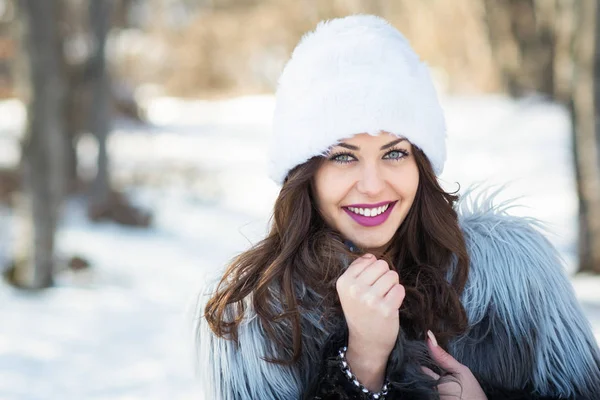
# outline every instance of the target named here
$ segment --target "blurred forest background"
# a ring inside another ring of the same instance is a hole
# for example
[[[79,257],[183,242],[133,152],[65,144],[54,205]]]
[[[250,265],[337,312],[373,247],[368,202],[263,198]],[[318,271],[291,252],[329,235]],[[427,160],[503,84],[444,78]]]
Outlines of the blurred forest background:
[[[143,253],[153,246],[141,232],[162,232],[157,202],[144,201],[144,188],[154,186],[164,198],[167,185],[175,183],[199,198],[208,215],[215,215],[219,206],[210,167],[200,171],[187,165],[183,159],[204,157],[214,164],[211,142],[202,140],[227,132],[227,140],[217,147],[238,159],[248,155],[234,143],[242,143],[262,155],[268,116],[279,74],[298,40],[320,20],[357,13],[382,15],[407,36],[417,53],[427,62],[444,97],[496,98],[499,94],[515,102],[533,98],[567,111],[571,169],[576,211],[575,271],[600,275],[600,126],[596,120],[600,105],[600,8],[595,0],[111,0],[0,0],[0,209],[0,231],[7,231],[0,245],[0,271],[9,290],[32,292],[65,284],[56,276],[95,268],[107,252],[115,259],[130,251]],[[97,240],[85,233],[94,229],[121,238],[97,250],[97,260],[76,239]],[[86,232],[69,233],[69,214],[76,214],[79,209]],[[141,156],[158,148],[170,153],[168,163]],[[227,223],[204,216],[196,223],[209,231]],[[247,191],[276,193],[276,188],[251,184]],[[268,115],[248,133],[240,126],[255,122],[259,115]],[[142,242],[134,251],[124,245],[133,235]],[[232,248],[226,248],[210,265],[231,257]],[[177,135],[165,140],[164,124],[169,124]],[[64,242],[79,244],[60,246],[62,228]],[[191,217],[181,215],[182,228]],[[475,106],[460,115],[477,113]],[[228,99],[241,99],[234,108]]]
[[[51,285],[53,234],[64,195],[89,185],[89,218],[109,218],[121,223],[148,226],[151,216],[129,204],[111,184],[106,143],[116,113],[144,124],[144,105],[151,96],[211,98],[273,92],[281,69],[299,38],[320,20],[355,13],[371,13],[384,16],[407,36],[416,50],[431,67],[445,93],[504,92],[517,97],[537,92],[566,105],[572,113],[580,220],[580,270],[600,272],[600,134],[595,122],[598,90],[596,60],[600,52],[596,2],[591,0],[473,0],[438,1],[330,0],[114,0],[92,1],[77,0],[17,1],[0,1],[0,97],[21,99],[27,103],[28,124],[18,168],[3,169],[0,184],[0,195],[9,203],[17,191],[18,202],[32,217],[31,236],[13,261],[11,280],[21,286],[36,288]],[[98,144],[97,171],[91,182],[77,174],[77,141],[83,134],[92,134]]]

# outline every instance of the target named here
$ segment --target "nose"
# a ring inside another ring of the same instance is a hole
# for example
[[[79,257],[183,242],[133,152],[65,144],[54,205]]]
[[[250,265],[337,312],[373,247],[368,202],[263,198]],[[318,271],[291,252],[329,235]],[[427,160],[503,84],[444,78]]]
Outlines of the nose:
[[[356,185],[357,190],[361,193],[369,197],[377,197],[384,190],[385,186],[385,181],[381,171],[376,164],[369,165],[364,162],[360,172],[359,180]]]

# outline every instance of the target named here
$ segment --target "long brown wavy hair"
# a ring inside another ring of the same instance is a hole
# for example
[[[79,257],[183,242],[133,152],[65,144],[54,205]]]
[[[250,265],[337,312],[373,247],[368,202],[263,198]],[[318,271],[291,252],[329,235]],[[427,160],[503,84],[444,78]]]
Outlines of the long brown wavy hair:
[[[325,157],[317,156],[294,168],[288,175],[275,202],[270,231],[266,237],[232,261],[204,309],[204,316],[213,332],[220,337],[237,341],[239,325],[245,314],[244,300],[251,296],[252,305],[267,335],[279,348],[293,351],[291,359],[271,359],[267,361],[282,364],[292,364],[299,360],[302,350],[301,311],[317,305],[307,303],[295,293],[299,281],[319,295],[319,306],[325,310],[338,315],[342,313],[335,284],[346,266],[343,260],[351,260],[359,256],[350,251],[339,233],[332,230],[324,221],[315,205],[312,179]],[[459,299],[468,278],[469,258],[454,206],[459,196],[444,191],[439,184],[428,159],[420,149],[412,145],[420,177],[414,202],[405,219],[398,229],[384,257],[397,271],[407,294],[400,310],[401,327],[409,339],[424,340],[426,330],[432,330],[441,345],[446,347],[450,339],[466,330],[467,316]]]

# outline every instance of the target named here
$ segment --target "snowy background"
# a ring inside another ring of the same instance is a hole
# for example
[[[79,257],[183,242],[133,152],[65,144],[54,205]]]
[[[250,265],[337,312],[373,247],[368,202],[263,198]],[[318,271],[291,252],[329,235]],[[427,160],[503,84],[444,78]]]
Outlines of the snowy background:
[[[57,275],[57,287],[35,294],[19,292],[0,282],[0,400],[32,399],[201,399],[201,393],[194,380],[192,329],[195,297],[206,278],[264,234],[278,187],[266,177],[266,153],[273,102],[271,95],[210,102],[157,98],[145,104],[152,127],[137,126],[119,120],[109,142],[112,177],[139,204],[151,209],[155,219],[151,229],[128,228],[109,223],[92,224],[85,219],[84,198],[71,198],[65,205],[57,243],[60,258],[79,255],[91,261],[93,267],[84,271],[65,270]],[[550,238],[562,255],[570,275],[576,263],[576,196],[571,152],[569,119],[563,108],[534,97],[518,101],[499,96],[455,97],[443,99],[449,125],[448,162],[441,178],[445,189],[464,191],[470,184],[499,185],[509,183],[497,200],[518,198],[513,214],[534,216],[547,223]],[[25,116],[22,104],[15,101],[0,102],[0,165],[12,165],[18,161],[18,139]],[[600,279],[587,276],[576,276],[571,279],[596,335],[600,339]],[[19,233],[18,218],[8,209],[0,205],[0,261],[6,260]],[[97,150],[92,139],[84,138],[79,144],[82,174],[92,174]]]

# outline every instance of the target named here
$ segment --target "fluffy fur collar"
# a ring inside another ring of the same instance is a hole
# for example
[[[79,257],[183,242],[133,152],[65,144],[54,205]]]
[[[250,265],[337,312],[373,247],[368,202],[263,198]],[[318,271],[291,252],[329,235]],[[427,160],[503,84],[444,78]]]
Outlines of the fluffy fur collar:
[[[458,204],[459,220],[471,259],[469,279],[462,298],[469,319],[470,330],[450,344],[450,351],[460,362],[468,366],[481,383],[509,390],[529,387],[538,395],[592,400],[600,391],[600,353],[589,324],[582,312],[555,249],[537,229],[538,221],[507,215],[507,205],[494,206],[491,201],[475,197]],[[275,349],[266,339],[266,335],[251,308],[239,331],[239,348],[233,342],[215,338],[202,317],[197,328],[198,368],[203,392],[208,400],[269,399],[298,399],[306,389],[311,376],[322,361],[322,348],[334,328],[320,324],[318,311],[305,312],[302,317],[303,334],[307,337],[303,360],[294,368],[284,367],[263,361],[261,357],[274,355]],[[313,295],[306,287],[302,295]],[[204,299],[211,293],[209,288]]]

